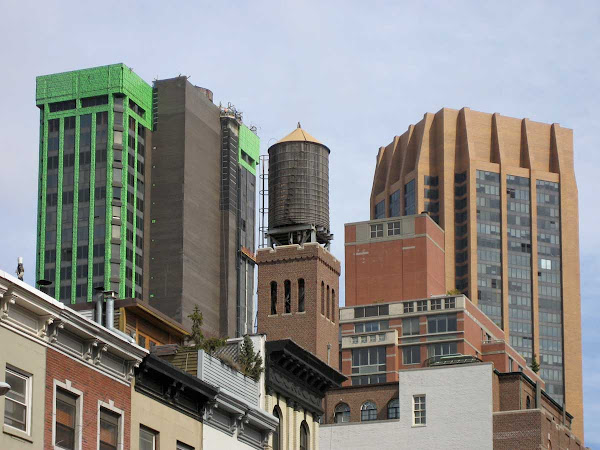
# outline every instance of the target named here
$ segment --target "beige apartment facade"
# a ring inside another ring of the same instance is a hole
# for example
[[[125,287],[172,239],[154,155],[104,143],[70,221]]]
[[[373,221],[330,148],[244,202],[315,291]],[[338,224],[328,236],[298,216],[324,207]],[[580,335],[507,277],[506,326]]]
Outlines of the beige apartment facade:
[[[371,196],[371,219],[400,216],[426,212],[445,230],[446,289],[457,289],[464,293],[507,333],[510,344],[531,362],[534,354],[541,367],[540,372],[552,397],[566,406],[574,415],[573,428],[583,438],[582,362],[578,219],[578,196],[573,163],[573,131],[556,124],[548,124],[473,111],[468,108],[457,110],[445,108],[434,114],[426,113],[422,120],[394,139],[388,146],[379,149]]]

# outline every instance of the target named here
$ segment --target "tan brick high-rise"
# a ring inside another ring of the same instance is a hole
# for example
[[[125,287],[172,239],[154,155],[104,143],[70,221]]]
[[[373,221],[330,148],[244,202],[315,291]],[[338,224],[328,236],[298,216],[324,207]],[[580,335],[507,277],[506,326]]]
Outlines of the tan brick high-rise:
[[[268,340],[292,339],[299,345],[333,367],[337,367],[339,350],[338,337],[338,315],[340,262],[322,246],[316,243],[306,243],[302,246],[295,244],[270,248],[259,249],[257,253],[258,277],[258,332],[266,334]]]
[[[427,113],[422,120],[379,150],[371,197],[371,219],[427,212],[445,231],[446,288],[461,290],[509,335],[510,343],[531,362],[534,353],[541,367],[540,373],[546,384],[546,390],[574,416],[573,429],[583,439],[582,361],[578,217],[578,196],[573,163],[573,131],[556,124],[547,124],[473,111],[465,107],[459,111],[445,108],[435,114]]]

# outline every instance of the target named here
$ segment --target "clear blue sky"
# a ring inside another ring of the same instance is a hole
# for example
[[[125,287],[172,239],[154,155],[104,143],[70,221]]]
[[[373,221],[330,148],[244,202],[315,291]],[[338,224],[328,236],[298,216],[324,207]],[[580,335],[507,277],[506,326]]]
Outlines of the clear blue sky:
[[[557,124],[574,129],[576,171],[579,187],[586,444],[600,446],[600,382],[600,305],[594,299],[600,290],[600,238],[596,229],[599,220],[600,128],[594,114],[600,104],[600,2],[503,2],[316,2],[298,0],[293,2],[94,2],[91,8],[82,1],[2,1],[0,92],[0,269],[14,271],[17,256],[24,256],[28,281],[32,282],[35,263],[36,200],[39,114],[35,104],[35,76],[123,61],[147,81],[186,74],[192,83],[213,89],[216,102],[232,102],[243,112],[246,123],[258,125],[264,153],[270,140],[287,135],[300,120],[304,128],[331,148],[331,209],[333,230],[337,237],[332,252],[343,259],[343,223],[367,219],[370,190],[377,149],[421,119],[425,112],[435,112],[444,107],[470,109]]]

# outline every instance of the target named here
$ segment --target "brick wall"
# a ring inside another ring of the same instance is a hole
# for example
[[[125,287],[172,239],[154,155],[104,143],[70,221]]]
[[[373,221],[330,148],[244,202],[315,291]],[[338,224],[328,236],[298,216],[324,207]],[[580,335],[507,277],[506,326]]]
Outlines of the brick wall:
[[[340,262],[320,245],[311,243],[301,246],[297,245],[281,246],[274,249],[262,249],[257,252],[258,276],[258,332],[266,334],[268,340],[292,339],[298,344],[332,366],[337,368],[339,351],[338,336]],[[305,312],[300,312],[298,306],[298,281],[301,277],[305,283]],[[285,313],[285,280],[291,281],[291,313]],[[277,314],[271,314],[271,282],[277,282]],[[321,299],[321,285],[324,295]]]
[[[114,407],[124,411],[123,419],[123,450],[129,450],[130,444],[131,387],[117,381],[48,347],[47,352],[47,359],[45,403],[45,431],[44,436],[45,448],[53,448],[52,440],[54,389],[53,390],[54,380],[64,383],[69,381],[74,389],[83,392],[82,449],[96,449],[98,445],[98,430],[99,400],[105,403],[114,402]]]
[[[328,391],[323,402],[323,407],[325,411],[324,423],[333,423],[334,411],[336,406],[340,403],[347,403],[351,411],[350,422],[361,422],[361,405],[367,401],[371,401],[375,403],[377,407],[377,420],[387,420],[387,406],[390,401],[398,398],[398,382],[387,383],[372,385],[347,387]]]

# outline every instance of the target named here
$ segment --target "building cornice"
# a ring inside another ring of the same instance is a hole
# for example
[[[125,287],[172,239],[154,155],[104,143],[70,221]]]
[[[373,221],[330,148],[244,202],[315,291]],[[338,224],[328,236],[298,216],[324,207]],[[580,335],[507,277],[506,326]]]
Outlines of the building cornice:
[[[108,375],[129,382],[133,375],[134,370],[149,352],[108,329],[84,317],[75,311],[38,290],[0,270],[0,325],[15,330],[31,339],[67,355]]]

